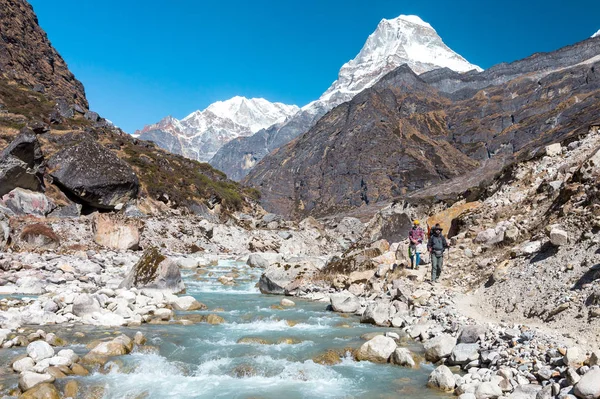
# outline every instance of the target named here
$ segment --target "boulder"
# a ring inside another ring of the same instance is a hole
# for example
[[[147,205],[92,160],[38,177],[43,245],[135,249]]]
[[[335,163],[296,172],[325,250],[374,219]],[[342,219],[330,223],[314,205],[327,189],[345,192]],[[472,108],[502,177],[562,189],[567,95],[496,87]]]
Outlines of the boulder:
[[[545,147],[545,154],[552,157],[563,154],[562,153],[562,148],[560,143],[554,143]]]
[[[395,364],[400,366],[414,368],[416,364],[412,354],[407,348],[398,348],[391,354],[391,362]]]
[[[542,387],[538,385],[534,384],[523,384],[516,387],[512,393],[507,397],[510,399],[536,399],[539,392],[541,391]]]
[[[37,363],[44,359],[51,358],[55,352],[53,348],[46,342],[39,340],[31,343],[27,346],[27,355]]]
[[[82,293],[76,296],[73,301],[73,308],[72,313],[77,316],[82,317],[86,315],[102,311],[98,300],[89,294]]]
[[[55,378],[48,374],[42,374],[29,371],[24,371],[26,372],[21,373],[19,380],[19,388],[23,391],[27,391],[40,384],[49,383],[54,382]]]
[[[458,341],[460,343],[468,344],[475,343],[479,341],[480,337],[484,336],[487,330],[486,327],[479,325],[469,325],[464,327],[459,336]]]
[[[19,237],[22,245],[29,249],[56,249],[60,244],[60,238],[53,230],[50,226],[42,223],[35,223],[27,225],[23,228]]]
[[[47,215],[57,206],[47,197],[42,193],[30,191],[30,190],[19,188],[14,189],[2,197],[2,203],[17,215],[33,215],[42,217]]]
[[[600,398],[600,368],[594,367],[587,372],[579,381],[574,388],[574,392],[576,396],[580,399],[596,399]]]
[[[389,326],[392,315],[392,309],[395,310],[391,303],[385,300],[379,300],[368,304],[361,318],[361,323],[369,323],[381,326]]]
[[[368,361],[382,363],[386,363],[397,347],[395,341],[391,338],[379,335],[364,343],[356,353],[356,359],[360,361]]]
[[[443,391],[452,391],[455,387],[456,384],[454,376],[451,370],[445,365],[441,365],[435,369],[430,375],[427,384],[429,388],[439,389]]]
[[[20,133],[0,154],[0,197],[8,193],[18,187],[34,191],[40,191],[42,188],[42,183],[41,174],[38,170],[43,161],[43,157],[37,137],[33,131],[25,128]]]
[[[37,385],[23,393],[18,399],[57,399],[61,398],[60,393],[56,387],[52,384],[48,382],[44,382]]]
[[[185,291],[185,286],[182,280],[180,270],[175,261],[162,255],[157,247],[150,247],[144,253],[138,262],[132,268],[118,288],[144,288],[155,289],[172,293],[177,294]]]
[[[549,235],[551,243],[555,246],[562,246],[568,244],[568,233],[565,231],[557,227],[553,227],[555,228],[552,228]]]
[[[96,214],[93,220],[93,224],[94,240],[98,245],[117,250],[137,250],[139,247],[141,225],[139,219],[129,219],[121,218],[107,213],[105,214]]]
[[[286,307],[291,307],[295,306],[295,303],[292,301],[286,298],[284,298],[280,301],[280,305]]]
[[[360,307],[360,303],[357,297],[351,293],[346,291],[342,291],[344,292],[337,293],[330,296],[331,305],[334,311],[344,313],[355,313]]]
[[[503,391],[496,383],[490,382],[482,382],[477,388],[475,392],[476,399],[496,399],[503,395]]]
[[[12,367],[14,371],[19,373],[32,370],[35,365],[35,364],[34,360],[30,357],[27,356],[13,362]]]
[[[570,367],[579,368],[586,359],[585,351],[581,350],[578,346],[568,347],[563,358],[563,361],[565,365]]]
[[[276,263],[269,266],[261,276],[258,283],[259,290],[264,294],[284,294],[288,291],[293,288],[293,283],[297,286],[314,275],[320,270],[311,264],[291,261],[284,263]]]
[[[443,358],[450,356],[453,350],[456,345],[456,339],[450,335],[446,334],[442,334],[429,340],[424,343],[425,354],[425,358],[429,361],[433,362],[437,362]]]
[[[56,184],[92,207],[103,209],[113,209],[118,204],[124,204],[138,196],[139,182],[137,177],[129,165],[120,159],[112,152],[95,141],[92,137],[82,134],[79,143],[64,148],[52,156],[48,161],[49,172]]]
[[[259,254],[255,252],[254,254],[250,254],[246,263],[249,267],[265,269],[269,267],[273,263],[283,262],[283,256],[277,253],[263,253]]]
[[[128,349],[124,343],[116,340],[110,340],[112,341],[98,343],[88,354],[93,355],[106,357],[119,356],[129,353]]]
[[[476,343],[469,343],[471,344],[463,343],[458,343],[453,349],[449,359],[451,364],[456,365],[464,365],[469,363],[472,361],[479,359],[479,345]]]
[[[176,297],[171,303],[173,309],[180,311],[186,311],[203,310],[207,309],[207,306],[197,301],[194,297],[190,296],[185,296],[181,297]]]

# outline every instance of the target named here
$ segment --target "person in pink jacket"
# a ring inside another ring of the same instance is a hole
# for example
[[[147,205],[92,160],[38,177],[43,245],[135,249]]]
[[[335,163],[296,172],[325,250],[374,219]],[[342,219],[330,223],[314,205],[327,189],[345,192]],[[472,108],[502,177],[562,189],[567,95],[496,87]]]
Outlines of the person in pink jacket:
[[[423,230],[420,226],[419,220],[414,220],[413,225],[409,233],[409,247],[408,251],[412,269],[418,269],[420,262],[420,246],[423,242],[425,235]]]

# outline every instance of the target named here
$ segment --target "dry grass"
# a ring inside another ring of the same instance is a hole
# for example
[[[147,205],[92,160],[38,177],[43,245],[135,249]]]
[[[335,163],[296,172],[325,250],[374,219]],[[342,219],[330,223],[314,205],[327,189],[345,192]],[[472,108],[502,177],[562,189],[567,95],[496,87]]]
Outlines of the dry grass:
[[[51,227],[41,223],[36,223],[24,227],[20,235],[20,238],[25,241],[29,241],[35,239],[35,237],[42,236],[48,238],[50,241],[58,243],[60,240],[59,236],[53,231]]]

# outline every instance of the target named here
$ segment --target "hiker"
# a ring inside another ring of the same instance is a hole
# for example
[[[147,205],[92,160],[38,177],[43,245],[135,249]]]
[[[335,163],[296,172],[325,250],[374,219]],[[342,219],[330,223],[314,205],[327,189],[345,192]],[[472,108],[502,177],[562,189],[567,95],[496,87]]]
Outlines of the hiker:
[[[423,242],[424,238],[424,232],[420,225],[419,220],[414,220],[413,225],[409,233],[409,245],[408,252],[411,264],[411,269],[418,269],[420,262],[421,246]]]
[[[427,245],[429,253],[431,254],[432,271],[431,272],[431,283],[435,283],[440,276],[442,271],[443,260],[443,256],[445,249],[449,248],[448,242],[442,233],[442,229],[438,222],[431,231],[431,234]]]

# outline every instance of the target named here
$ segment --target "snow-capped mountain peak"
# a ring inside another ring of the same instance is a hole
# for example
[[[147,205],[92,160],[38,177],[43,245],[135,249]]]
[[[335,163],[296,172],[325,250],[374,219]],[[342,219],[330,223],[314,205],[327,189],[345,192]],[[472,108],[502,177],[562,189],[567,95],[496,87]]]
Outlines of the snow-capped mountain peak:
[[[256,98],[248,99],[239,95],[228,100],[215,102],[203,110],[196,110],[181,120],[169,116],[164,118],[156,124],[148,125],[134,133],[142,139],[152,140],[171,151],[202,161],[208,161],[223,144],[235,138],[248,136],[262,129],[283,121],[294,114],[300,109],[296,106],[279,103],[272,103],[262,98]]]
[[[600,35],[600,31],[599,29],[596,33],[591,36],[592,38],[599,37]]]
[[[431,25],[415,15],[402,15],[393,19],[382,19],[375,30],[367,39],[357,56],[342,66],[337,79],[319,100],[326,101],[338,98],[347,101],[349,96],[357,93],[373,85],[386,74],[403,64],[407,64],[415,73],[419,74],[436,68],[447,67],[458,72],[464,72],[475,69],[481,72],[482,68],[472,64],[445,45]]]

